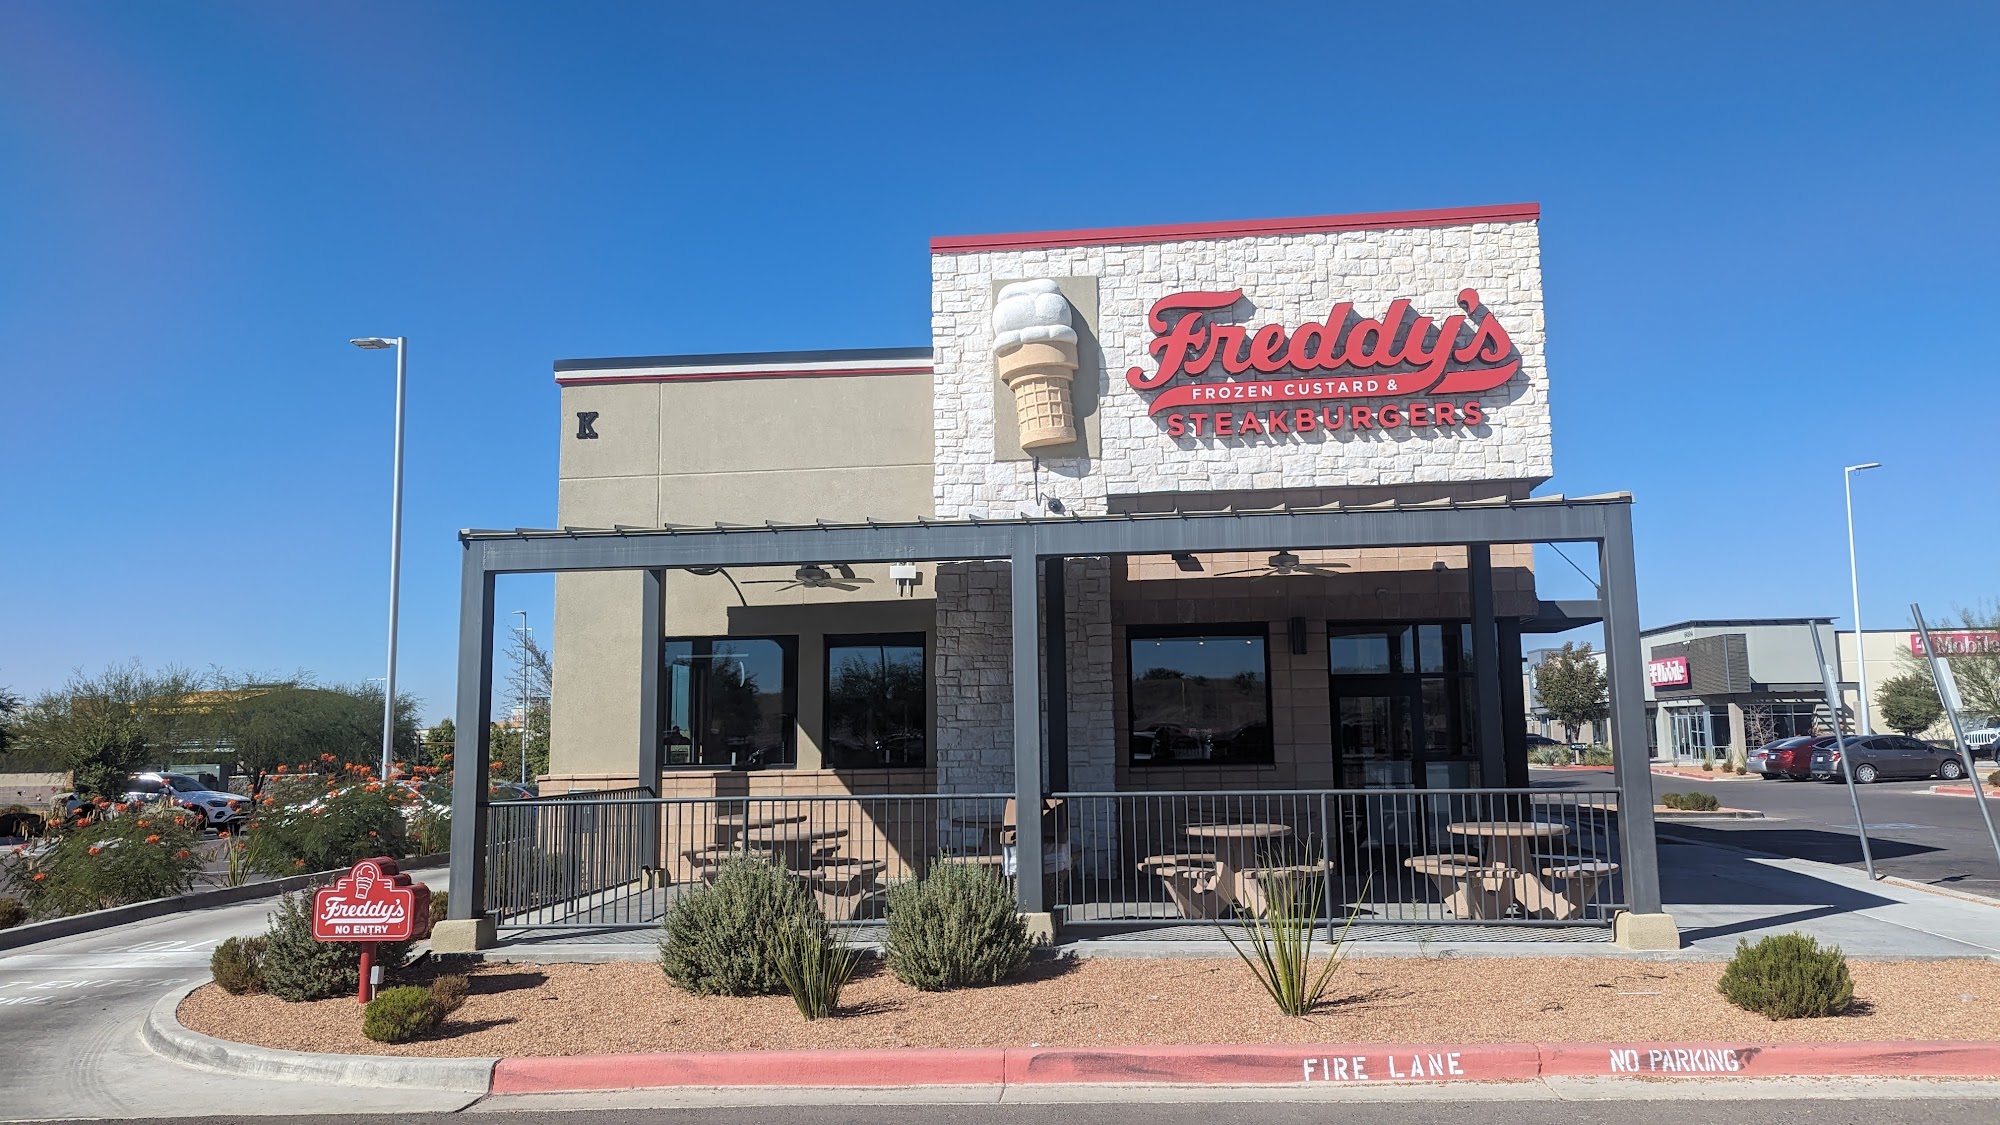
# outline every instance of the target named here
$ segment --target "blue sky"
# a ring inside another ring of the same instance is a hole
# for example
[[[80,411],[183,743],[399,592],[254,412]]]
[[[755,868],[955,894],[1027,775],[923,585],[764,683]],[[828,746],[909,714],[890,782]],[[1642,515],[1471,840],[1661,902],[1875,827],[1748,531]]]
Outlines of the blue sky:
[[[1989,5],[1773,6],[1473,6],[1133,4],[979,10],[975,5],[0,3],[0,684],[31,691],[116,660],[314,673],[345,681],[381,675],[392,361],[344,343],[366,333],[412,338],[403,681],[436,717],[450,707],[458,527],[553,523],[558,408],[550,361],[578,356],[927,344],[930,235],[1539,201],[1560,491],[1637,493],[1643,620],[1849,613],[1840,466],[1880,459],[1887,467],[1857,479],[1865,617],[1872,626],[1996,595],[1995,418],[2000,416],[1991,306],[1998,262],[1996,10]],[[547,635],[549,584],[522,579],[501,594]]]

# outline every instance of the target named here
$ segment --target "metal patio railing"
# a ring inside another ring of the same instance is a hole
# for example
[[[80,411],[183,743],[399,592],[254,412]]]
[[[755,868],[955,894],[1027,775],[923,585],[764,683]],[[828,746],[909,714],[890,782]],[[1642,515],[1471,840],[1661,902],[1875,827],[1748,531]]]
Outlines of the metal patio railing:
[[[936,861],[972,863],[1003,871],[1002,824],[1009,794],[927,794],[690,798],[571,793],[557,799],[491,803],[488,810],[489,858],[485,909],[506,929],[628,928],[656,925],[675,896],[712,878],[719,864],[730,855],[761,855],[780,862],[808,885],[825,914],[838,924],[880,920],[889,883],[923,875]]]
[[[1065,926],[1100,924],[1125,929],[1242,919],[1261,911],[1265,887],[1275,879],[1316,880],[1322,919],[1330,923],[1417,925],[1606,925],[1622,903],[1616,793],[1609,790],[1480,789],[1070,793],[1061,795],[1055,884]]]
[[[1060,793],[1042,819],[1046,900],[1067,926],[1136,930],[1232,923],[1260,914],[1274,880],[1317,882],[1321,917],[1327,924],[1478,925],[1605,926],[1622,903],[1616,794],[1608,790],[1502,789]],[[843,924],[880,921],[889,884],[923,875],[938,862],[977,864],[1010,881],[1014,873],[1009,794],[912,794],[696,798],[656,798],[629,790],[490,804],[486,909],[507,929],[632,928],[656,925],[676,896],[707,881],[730,854],[773,858],[805,882],[830,920]]]

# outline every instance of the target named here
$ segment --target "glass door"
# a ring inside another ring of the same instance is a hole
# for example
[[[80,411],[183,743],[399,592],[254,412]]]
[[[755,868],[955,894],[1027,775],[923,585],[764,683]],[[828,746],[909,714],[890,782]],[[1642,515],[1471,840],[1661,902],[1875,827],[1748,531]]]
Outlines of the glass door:
[[[1469,623],[1436,623],[1329,627],[1330,684],[1334,727],[1333,746],[1337,784],[1343,788],[1472,788],[1480,785]]]

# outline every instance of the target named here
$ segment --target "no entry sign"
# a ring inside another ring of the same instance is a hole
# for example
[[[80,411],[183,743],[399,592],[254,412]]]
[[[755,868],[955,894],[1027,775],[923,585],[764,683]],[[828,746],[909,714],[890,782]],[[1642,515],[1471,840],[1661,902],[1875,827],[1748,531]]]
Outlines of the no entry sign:
[[[359,861],[348,874],[315,894],[312,934],[317,941],[361,943],[361,956],[357,998],[365,1004],[373,997],[375,982],[374,952],[377,942],[401,942],[429,935],[430,889],[399,872],[393,859],[382,857]]]
[[[313,937],[324,942],[398,942],[424,937],[429,933],[430,891],[426,885],[415,883],[408,876],[399,872],[394,860],[384,857],[359,861],[348,874],[316,893],[313,917]]]

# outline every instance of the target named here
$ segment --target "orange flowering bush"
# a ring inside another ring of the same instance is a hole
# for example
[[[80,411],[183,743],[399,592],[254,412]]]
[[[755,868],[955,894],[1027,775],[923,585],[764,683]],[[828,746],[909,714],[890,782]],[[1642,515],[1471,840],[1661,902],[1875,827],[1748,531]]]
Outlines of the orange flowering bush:
[[[21,888],[23,903],[33,917],[50,918],[187,893],[203,869],[197,850],[201,823],[192,813],[152,808],[146,817],[108,815],[57,825],[55,845],[37,855],[17,854],[4,860],[13,884]]]
[[[324,786],[312,788],[312,795],[286,803],[275,803],[258,808],[249,824],[244,859],[251,868],[271,875],[292,874],[299,870],[324,871],[348,867],[362,858],[384,855],[400,858],[408,853],[402,811],[378,785],[372,788],[356,779],[373,776],[365,771],[345,779],[329,778]]]

